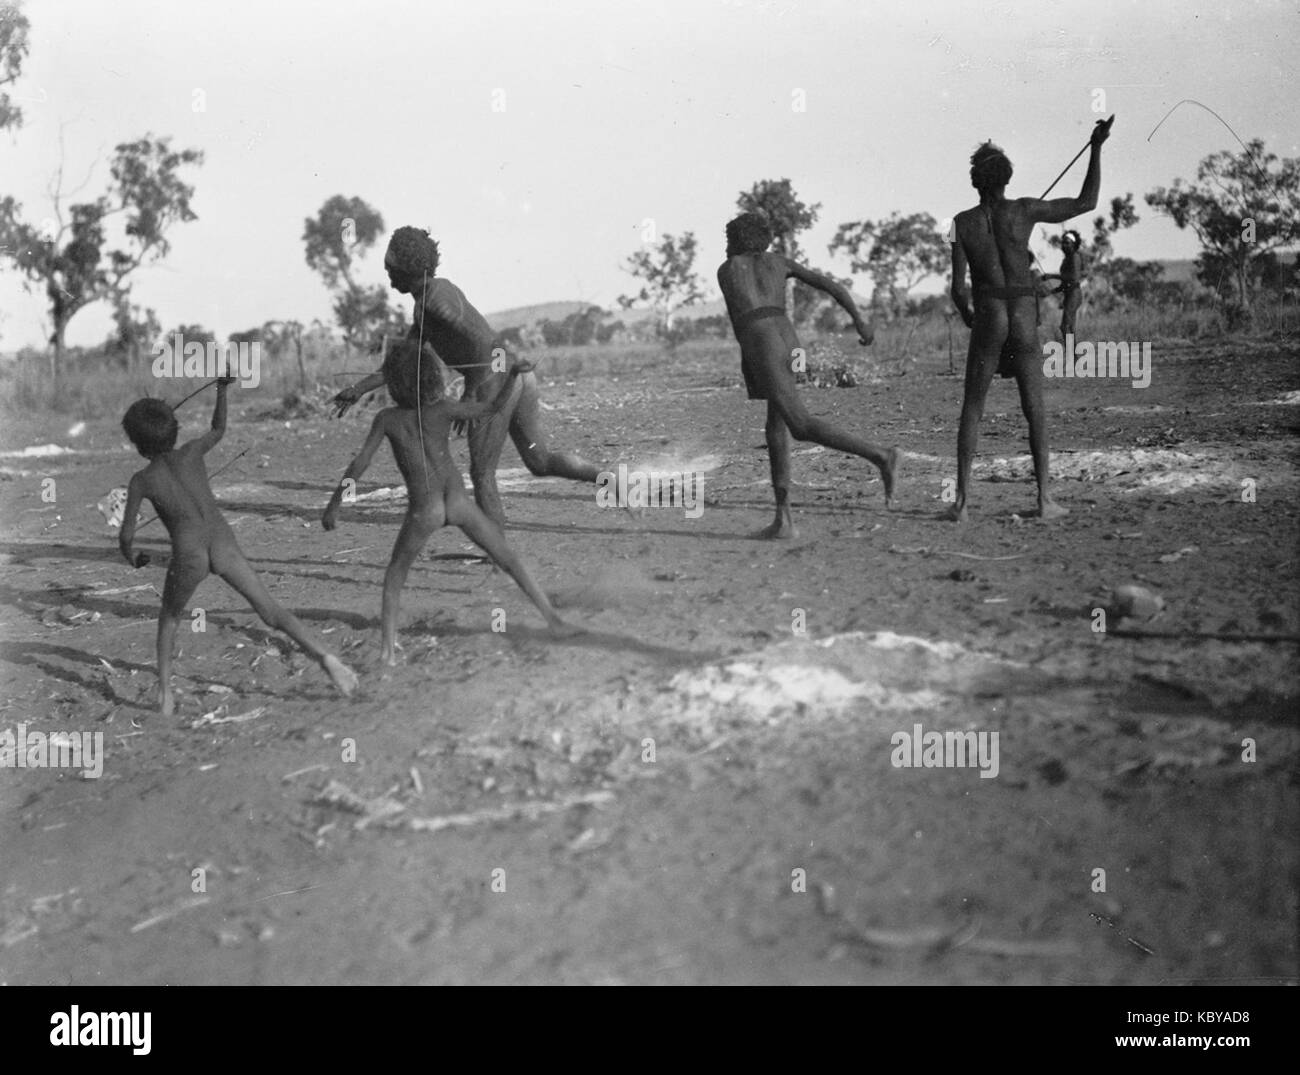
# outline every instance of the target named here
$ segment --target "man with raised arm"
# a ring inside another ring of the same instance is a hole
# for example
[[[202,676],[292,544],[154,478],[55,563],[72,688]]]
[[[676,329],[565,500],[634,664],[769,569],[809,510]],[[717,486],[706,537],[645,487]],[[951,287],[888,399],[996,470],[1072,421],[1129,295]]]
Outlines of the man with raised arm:
[[[1049,456],[1042,390],[1042,356],[1037,337],[1038,288],[1031,273],[1030,236],[1037,223],[1060,223],[1096,209],[1100,184],[1100,150],[1109,135],[1111,120],[1101,120],[1093,129],[1087,173],[1078,197],[1045,200],[1034,198],[1007,199],[1005,190],[1014,170],[1003,150],[987,141],[971,156],[970,178],[980,197],[979,205],[958,214],[954,221],[952,299],[971,333],[958,441],[958,471],[956,501],[945,517],[958,523],[966,520],[971,466],[988,389],[1001,360],[1009,362],[1018,387],[1022,410],[1027,420],[1038,495],[1038,515],[1045,520],[1068,515],[1068,510],[1053,502],[1048,492]],[[969,267],[971,288],[966,287]]]

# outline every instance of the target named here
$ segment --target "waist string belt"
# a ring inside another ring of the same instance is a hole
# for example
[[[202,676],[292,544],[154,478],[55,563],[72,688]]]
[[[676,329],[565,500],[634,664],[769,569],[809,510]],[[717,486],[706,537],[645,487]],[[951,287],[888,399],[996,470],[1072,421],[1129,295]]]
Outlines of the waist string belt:
[[[767,305],[769,306],[760,306],[739,315],[733,319],[733,330],[738,333],[758,321],[774,317],[786,317],[786,310],[782,307]]]

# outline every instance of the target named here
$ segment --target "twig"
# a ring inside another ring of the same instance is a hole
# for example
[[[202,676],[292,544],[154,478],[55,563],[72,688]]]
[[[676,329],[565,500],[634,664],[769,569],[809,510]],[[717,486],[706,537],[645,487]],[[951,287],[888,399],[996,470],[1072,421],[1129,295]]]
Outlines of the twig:
[[[523,818],[533,820],[545,815],[564,811],[579,805],[601,806],[612,802],[616,796],[607,790],[572,796],[557,802],[516,803],[502,807],[461,814],[445,815],[429,818],[407,818],[404,825],[411,830],[418,832],[438,832],[445,828],[474,826],[479,824]]]
[[[210,902],[210,897],[205,895],[187,900],[169,910],[159,913],[132,926],[130,932],[134,934],[174,917],[186,910],[201,906]]]
[[[918,554],[926,556],[949,555],[973,560],[991,562],[1015,560],[1023,558],[1029,554],[1015,554],[1003,556],[987,556],[953,550],[933,550],[928,547],[920,547],[910,548],[898,546],[892,546],[887,550],[892,553],[903,554]]]

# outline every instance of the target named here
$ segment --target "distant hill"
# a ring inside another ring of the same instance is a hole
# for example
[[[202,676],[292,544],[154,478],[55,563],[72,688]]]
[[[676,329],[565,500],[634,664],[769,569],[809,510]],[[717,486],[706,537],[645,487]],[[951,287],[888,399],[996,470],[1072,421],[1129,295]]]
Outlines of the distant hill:
[[[544,320],[560,322],[571,313],[579,312],[594,304],[574,301],[557,301],[527,306],[486,314],[485,318],[493,329],[498,332],[510,328],[528,326]],[[681,308],[674,315],[679,320],[690,320],[726,314],[725,302],[720,298]],[[624,310],[616,307],[606,310],[605,322],[621,321],[628,326],[657,316],[656,310],[641,307]],[[869,300],[855,294],[853,299],[865,311]]]

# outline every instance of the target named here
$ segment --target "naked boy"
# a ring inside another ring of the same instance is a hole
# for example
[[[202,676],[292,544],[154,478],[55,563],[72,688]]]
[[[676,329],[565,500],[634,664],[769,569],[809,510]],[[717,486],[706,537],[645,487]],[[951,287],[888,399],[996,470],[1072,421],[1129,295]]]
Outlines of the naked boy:
[[[383,371],[394,406],[377,413],[364,445],[348,467],[321,519],[325,530],[334,530],[347,482],[361,478],[386,438],[408,489],[408,508],[386,573],[383,587],[381,661],[396,665],[397,628],[400,594],[413,562],[432,533],[445,525],[457,526],[515,580],[544,616],[553,633],[565,638],[582,630],[562,620],[505,539],[500,527],[467,497],[462,477],[451,456],[448,441],[452,421],[491,419],[507,409],[521,380],[533,367],[517,363],[503,377],[491,402],[445,401],[438,363],[428,348],[418,364],[416,344],[403,340],[387,354]]]
[[[264,622],[288,635],[321,666],[344,695],[350,694],[358,682],[355,674],[333,655],[324,650],[295,616],[277,603],[246,560],[211,491],[203,456],[222,439],[226,428],[227,390],[234,377],[219,379],[210,432],[175,449],[179,425],[170,406],[158,399],[138,399],[127,411],[122,424],[131,441],[150,464],[131,477],[119,541],[122,554],[137,569],[150,563],[147,553],[134,554],[133,545],[138,510],[142,499],[149,499],[166,528],[172,541],[172,554],[166,576],[157,633],[159,709],[164,716],[173,715],[174,701],[170,678],[177,624],[198,585],[213,572],[246,598]]]

